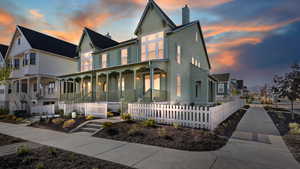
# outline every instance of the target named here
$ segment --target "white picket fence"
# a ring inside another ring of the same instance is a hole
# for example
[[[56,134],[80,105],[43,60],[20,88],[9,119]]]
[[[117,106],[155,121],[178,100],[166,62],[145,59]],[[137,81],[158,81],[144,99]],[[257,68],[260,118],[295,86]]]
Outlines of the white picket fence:
[[[244,101],[239,99],[232,102],[228,102],[216,107],[208,107],[190,106],[186,106],[155,104],[128,104],[128,113],[131,114],[132,118],[136,120],[141,120],[154,119],[157,123],[166,124],[172,124],[176,123],[182,126],[197,128],[203,128],[213,130],[223,121],[232,114],[244,105]]]
[[[45,105],[33,106],[30,108],[31,114],[44,114],[51,115],[55,114],[55,105],[53,104],[51,105]]]
[[[81,112],[85,114],[86,116],[88,115],[92,115],[96,117],[105,118],[107,118],[107,103],[79,103],[69,104],[59,103],[58,107],[60,108],[58,109],[62,109],[64,110],[64,114],[69,114],[75,111],[77,112]]]

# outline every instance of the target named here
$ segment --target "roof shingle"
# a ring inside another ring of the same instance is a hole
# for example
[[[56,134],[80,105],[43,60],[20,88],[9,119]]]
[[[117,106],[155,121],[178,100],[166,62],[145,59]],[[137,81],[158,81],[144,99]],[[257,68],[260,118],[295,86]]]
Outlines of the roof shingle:
[[[222,74],[213,74],[212,76],[216,79],[221,82],[221,81],[224,82],[229,81],[230,75],[230,73],[226,73]]]
[[[119,43],[111,39],[96,32],[88,28],[85,28],[85,29],[89,36],[93,44],[94,45],[99,48],[102,49],[108,48],[119,44]]]

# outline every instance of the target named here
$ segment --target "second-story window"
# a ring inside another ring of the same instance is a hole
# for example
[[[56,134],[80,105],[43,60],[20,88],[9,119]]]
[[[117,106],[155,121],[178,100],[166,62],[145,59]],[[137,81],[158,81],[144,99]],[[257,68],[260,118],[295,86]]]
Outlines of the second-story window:
[[[156,33],[148,35],[142,37],[141,51],[141,61],[145,61],[153,59],[160,59],[164,58],[164,34],[163,32],[160,32]]]
[[[179,65],[181,62],[181,46],[179,45],[177,45],[177,51],[176,60]]]
[[[30,58],[29,56],[30,61],[30,65],[36,65],[36,53],[30,53]]]
[[[81,70],[82,72],[92,70],[92,62],[93,64],[92,52],[86,52],[88,53],[81,54]]]
[[[126,49],[121,49],[121,64],[123,65],[128,64],[128,48],[124,48]]]
[[[48,86],[48,94],[53,94],[54,92],[55,86],[55,82],[50,82]]]
[[[106,54],[102,54],[102,68],[106,68],[107,66],[107,54],[105,53]]]
[[[179,97],[181,96],[181,78],[179,74],[176,76],[176,96]]]
[[[20,59],[14,59],[14,67],[15,69],[19,69],[20,67]]]
[[[28,65],[28,59],[29,61],[28,57],[29,59],[29,54],[27,54],[24,56],[23,63],[25,66]]]

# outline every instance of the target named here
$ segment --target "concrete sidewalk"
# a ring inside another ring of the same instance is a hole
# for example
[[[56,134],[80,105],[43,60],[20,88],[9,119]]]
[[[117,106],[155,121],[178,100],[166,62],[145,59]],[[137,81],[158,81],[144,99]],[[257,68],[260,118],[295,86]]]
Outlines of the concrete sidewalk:
[[[153,169],[233,169],[295,169],[300,168],[297,162],[292,156],[285,145],[276,128],[271,120],[263,109],[258,107],[254,107],[249,109],[247,113],[241,121],[232,139],[230,139],[227,145],[218,151],[208,152],[191,152],[158,147],[132,143],[123,142],[86,136],[78,134],[67,134],[59,132],[4,123],[0,123],[0,133],[17,137],[34,142],[55,147],[98,158],[111,161],[138,168]]]

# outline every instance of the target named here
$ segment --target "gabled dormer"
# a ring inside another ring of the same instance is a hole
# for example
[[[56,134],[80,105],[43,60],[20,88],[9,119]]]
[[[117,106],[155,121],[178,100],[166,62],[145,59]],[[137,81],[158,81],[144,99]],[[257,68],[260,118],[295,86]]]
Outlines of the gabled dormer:
[[[135,35],[137,35],[140,42],[140,61],[145,61],[155,59],[162,59],[166,58],[166,49],[165,51],[166,46],[165,43],[166,33],[176,28],[175,24],[162,10],[153,0],[149,0],[147,5],[143,13],[141,18],[135,31]]]
[[[0,44],[0,68],[3,68],[6,64],[5,59],[6,53],[8,49],[8,46]]]
[[[97,64],[99,64],[99,58],[93,56],[93,53],[98,52],[102,50],[119,44],[119,43],[111,39],[112,38],[108,35],[105,36],[98,33],[88,28],[84,28],[79,44],[77,48],[77,51],[79,54],[80,59],[79,64],[79,68],[81,72],[88,71],[92,70],[95,66]]]

